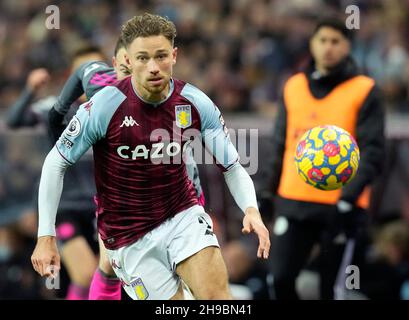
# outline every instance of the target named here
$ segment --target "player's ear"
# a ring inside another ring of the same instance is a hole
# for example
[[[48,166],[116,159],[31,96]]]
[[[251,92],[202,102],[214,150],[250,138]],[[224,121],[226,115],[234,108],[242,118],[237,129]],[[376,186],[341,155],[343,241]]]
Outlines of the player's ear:
[[[176,47],[174,47],[172,51],[173,65],[176,64],[177,52],[178,48]]]
[[[113,56],[112,59],[112,65],[115,69],[117,66],[117,62],[115,56]]]

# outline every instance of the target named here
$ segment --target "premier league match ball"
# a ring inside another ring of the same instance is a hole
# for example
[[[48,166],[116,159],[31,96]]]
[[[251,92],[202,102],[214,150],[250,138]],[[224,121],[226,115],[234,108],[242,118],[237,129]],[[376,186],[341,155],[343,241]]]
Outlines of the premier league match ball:
[[[297,145],[295,153],[295,163],[298,174],[304,182],[320,190],[333,190],[338,189],[347,184],[353,179],[358,169],[360,157],[358,145],[352,136],[345,130],[336,126],[330,125],[321,125],[313,128],[309,130],[302,136]]]

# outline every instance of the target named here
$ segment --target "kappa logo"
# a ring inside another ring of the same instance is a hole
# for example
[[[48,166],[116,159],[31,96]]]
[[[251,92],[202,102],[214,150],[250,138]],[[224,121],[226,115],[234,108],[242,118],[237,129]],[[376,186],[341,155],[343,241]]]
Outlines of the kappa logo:
[[[115,259],[112,259],[111,265],[113,269],[122,269],[120,265],[119,264]]]
[[[91,110],[92,104],[93,106],[93,101],[91,100],[84,105],[84,109],[87,111],[89,116],[90,116]]]
[[[198,218],[198,222],[201,224],[206,224],[206,228],[205,235],[209,235],[213,236],[214,234],[213,229],[212,231],[212,226],[208,223],[204,217],[200,216]]]
[[[141,126],[131,117],[133,116],[125,116],[125,118],[122,123],[120,127],[126,126],[127,127],[133,127],[134,125],[139,126]]]

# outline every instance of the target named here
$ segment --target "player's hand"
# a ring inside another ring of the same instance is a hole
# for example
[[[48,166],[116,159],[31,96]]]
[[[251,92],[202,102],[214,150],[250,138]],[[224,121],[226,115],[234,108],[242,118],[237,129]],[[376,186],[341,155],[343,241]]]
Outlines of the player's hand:
[[[53,236],[44,236],[37,239],[37,243],[31,258],[32,264],[36,272],[43,276],[47,277],[51,276],[55,277],[58,273],[60,269],[60,256],[57,249],[56,238]]]
[[[270,239],[269,232],[263,222],[260,214],[258,210],[251,207],[246,209],[245,214],[243,221],[243,227],[242,231],[244,234],[248,234],[252,232],[256,233],[259,239],[259,245],[257,253],[258,258],[268,259],[270,247]]]
[[[27,87],[34,92],[36,92],[49,81],[50,77],[50,76],[47,70],[43,68],[38,68],[40,69],[35,69],[29,73],[27,80]]]

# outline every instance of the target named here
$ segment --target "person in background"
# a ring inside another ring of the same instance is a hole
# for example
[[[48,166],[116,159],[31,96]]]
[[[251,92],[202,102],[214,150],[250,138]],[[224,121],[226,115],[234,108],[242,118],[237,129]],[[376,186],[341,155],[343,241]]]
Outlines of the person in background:
[[[334,299],[335,282],[340,266],[342,255],[352,256],[354,244],[354,240],[366,217],[365,211],[369,203],[369,186],[381,170],[384,150],[384,113],[375,81],[361,73],[350,54],[352,31],[346,28],[344,22],[336,19],[322,19],[316,26],[310,40],[310,50],[312,59],[307,69],[290,77],[284,86],[282,102],[279,107],[274,129],[273,138],[272,173],[268,188],[272,200],[275,196],[275,221],[271,238],[270,273],[269,281],[272,299],[298,299],[295,287],[295,281],[300,271],[306,264],[314,244],[320,243],[320,252],[322,256],[320,260],[321,299]],[[318,125],[337,125],[353,134],[360,149],[360,166],[355,178],[341,190],[329,191],[322,191],[309,186],[300,179],[294,167],[294,154],[298,140],[306,131]],[[340,291],[344,290],[344,282],[340,281]],[[341,246],[349,244],[344,252]]]

